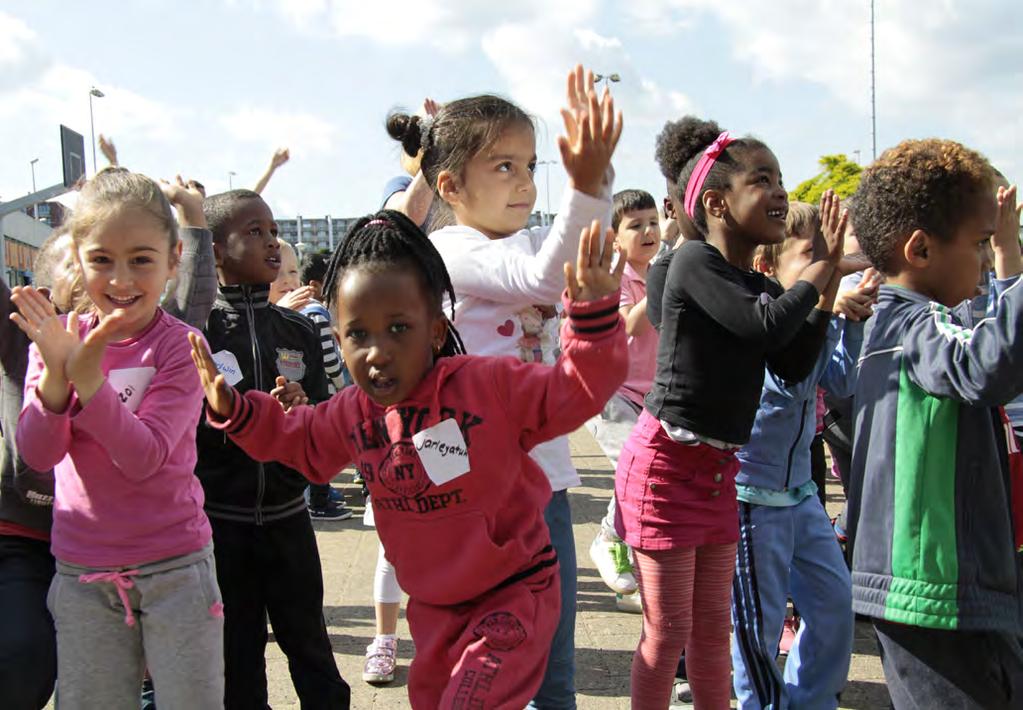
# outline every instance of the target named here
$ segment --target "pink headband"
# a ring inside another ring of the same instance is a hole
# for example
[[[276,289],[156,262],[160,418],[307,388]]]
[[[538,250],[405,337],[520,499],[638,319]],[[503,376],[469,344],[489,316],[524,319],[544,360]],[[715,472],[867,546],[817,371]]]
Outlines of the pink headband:
[[[696,204],[707,176],[715,163],[727,146],[736,140],[729,135],[728,131],[723,131],[705,151],[697,163],[687,183],[684,200],[684,210],[691,220],[694,216]]]

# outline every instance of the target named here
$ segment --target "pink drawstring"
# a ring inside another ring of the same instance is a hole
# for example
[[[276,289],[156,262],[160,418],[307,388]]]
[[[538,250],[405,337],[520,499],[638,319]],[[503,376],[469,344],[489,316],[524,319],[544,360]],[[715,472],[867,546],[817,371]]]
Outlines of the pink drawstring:
[[[79,582],[85,584],[100,582],[111,582],[117,590],[118,595],[125,609],[125,623],[132,628],[136,622],[126,591],[128,589],[134,588],[134,584],[130,577],[140,574],[138,569],[115,572],[105,572],[89,574],[84,574],[79,577]]]
[[[219,618],[224,618],[224,606],[222,602],[214,602],[209,608],[209,612],[212,617]]]

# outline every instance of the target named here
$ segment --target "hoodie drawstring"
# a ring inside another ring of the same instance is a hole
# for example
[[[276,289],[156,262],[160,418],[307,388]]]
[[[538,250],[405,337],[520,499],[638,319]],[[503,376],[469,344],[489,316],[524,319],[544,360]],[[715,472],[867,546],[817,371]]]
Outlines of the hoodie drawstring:
[[[130,627],[135,626],[136,621],[127,594],[127,590],[135,587],[131,577],[140,574],[138,569],[115,572],[105,572],[79,575],[79,582],[85,584],[100,582],[109,582],[114,585],[125,610],[125,623]]]

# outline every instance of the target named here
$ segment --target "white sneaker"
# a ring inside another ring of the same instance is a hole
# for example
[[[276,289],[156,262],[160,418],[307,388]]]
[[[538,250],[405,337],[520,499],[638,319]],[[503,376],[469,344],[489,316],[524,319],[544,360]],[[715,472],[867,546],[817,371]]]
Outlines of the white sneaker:
[[[642,614],[642,603],[640,593],[641,592],[637,591],[632,594],[626,595],[616,594],[616,608],[620,611],[628,613]]]
[[[373,642],[369,645],[367,649],[362,677],[365,682],[373,684],[385,684],[394,681],[397,653],[397,639],[393,637],[375,637]]]
[[[597,533],[589,549],[590,556],[605,584],[616,593],[623,595],[630,595],[636,592],[638,587],[628,553],[628,546],[621,540],[607,540],[602,531]]]

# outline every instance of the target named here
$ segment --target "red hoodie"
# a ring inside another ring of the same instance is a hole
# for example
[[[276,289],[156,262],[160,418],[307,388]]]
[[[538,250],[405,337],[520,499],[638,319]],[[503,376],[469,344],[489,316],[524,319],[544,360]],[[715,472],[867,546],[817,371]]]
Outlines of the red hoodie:
[[[255,390],[236,397],[231,418],[217,422],[210,413],[211,424],[226,431],[247,454],[260,461],[277,460],[317,482],[327,482],[353,460],[361,470],[372,498],[376,528],[402,588],[420,602],[438,605],[460,604],[554,563],[543,513],[552,493],[547,478],[527,453],[536,444],[573,431],[598,412],[626,378],[628,357],[625,333],[618,312],[618,295],[576,304],[563,298],[569,317],[562,329],[562,355],[553,367],[523,362],[509,357],[460,356],[440,358],[405,402],[385,408],[374,403],[359,387],[350,387],[315,407],[300,407],[285,414],[276,399]],[[411,437],[445,419],[454,419],[466,445],[469,471],[438,486],[428,476]]]

